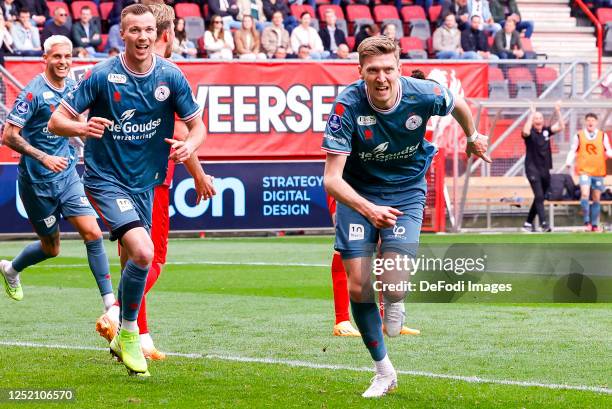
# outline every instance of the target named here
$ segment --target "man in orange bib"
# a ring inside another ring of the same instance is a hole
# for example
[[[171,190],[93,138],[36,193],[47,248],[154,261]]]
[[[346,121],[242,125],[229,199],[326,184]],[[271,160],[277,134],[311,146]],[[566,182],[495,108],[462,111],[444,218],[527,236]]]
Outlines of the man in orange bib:
[[[612,157],[612,151],[607,134],[597,128],[599,118],[593,112],[585,115],[585,127],[574,136],[566,162],[566,167],[575,166],[575,170],[579,177],[581,193],[581,205],[583,212],[583,220],[586,231],[602,231],[599,227],[600,202],[601,192],[605,189],[604,180],[606,173],[606,157]],[[592,192],[592,204],[588,203]]]

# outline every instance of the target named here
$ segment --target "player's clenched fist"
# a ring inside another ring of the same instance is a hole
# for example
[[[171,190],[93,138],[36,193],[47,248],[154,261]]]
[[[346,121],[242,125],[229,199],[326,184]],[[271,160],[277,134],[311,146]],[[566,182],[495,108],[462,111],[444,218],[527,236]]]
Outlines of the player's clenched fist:
[[[86,124],[87,128],[85,137],[101,138],[103,135],[106,127],[112,126],[112,122],[108,119],[100,117],[91,117]]]
[[[491,163],[492,161],[487,154],[488,144],[488,137],[485,135],[478,134],[471,143],[469,140],[466,146],[466,153],[469,158],[473,154],[478,157],[482,159],[486,162]]]
[[[367,217],[373,226],[379,229],[384,228],[388,228],[392,227],[396,224],[398,216],[400,216],[404,213],[392,207],[386,206],[382,206],[374,205],[372,213]]]
[[[191,155],[194,151],[194,149],[190,144],[185,141],[176,140],[174,139],[169,139],[167,137],[164,141],[171,145],[171,149],[173,150],[170,155],[169,159],[174,161],[177,163],[181,163],[187,160]]]

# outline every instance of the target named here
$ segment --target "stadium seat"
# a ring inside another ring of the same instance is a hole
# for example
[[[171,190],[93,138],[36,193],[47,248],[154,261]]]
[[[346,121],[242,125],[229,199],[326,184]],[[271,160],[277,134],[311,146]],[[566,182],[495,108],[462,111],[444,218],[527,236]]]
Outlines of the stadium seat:
[[[539,96],[558,78],[558,74],[556,70],[552,68],[548,67],[538,67],[535,72],[536,84],[536,88]],[[547,96],[547,98],[555,99],[559,99],[563,98],[564,94],[564,85],[561,81]]]
[[[419,6],[406,6],[401,9],[401,15],[404,22],[409,22],[412,20],[426,20],[427,18],[423,7]]]
[[[189,16],[184,18],[185,22],[185,30],[187,38],[195,43],[200,38],[204,36],[205,30],[204,20],[200,17],[193,16]]]
[[[105,52],[108,40],[108,34],[101,34],[101,42],[97,49],[98,52]]]
[[[194,17],[201,17],[200,9],[197,4],[191,3],[179,3],[174,6],[175,12],[177,18]]]
[[[530,59],[536,59],[537,55],[534,49],[532,44],[531,39],[524,37],[522,39],[521,37],[521,42],[523,49],[525,53],[525,58]]]
[[[310,13],[311,17],[315,18],[316,16],[312,7],[309,5],[301,4],[303,5],[294,4],[290,6],[291,14],[299,21],[301,14],[306,11]],[[317,29],[318,31],[318,26]]]
[[[429,11],[428,9],[429,20],[433,25],[437,25],[437,21],[440,16],[442,10],[442,6],[440,5],[433,5],[435,6],[430,6]]]
[[[209,9],[208,4],[204,4],[202,10],[202,17],[203,17],[206,22],[209,16]]]
[[[597,10],[596,15],[598,19],[602,25],[606,25],[608,22],[612,22],[612,8],[600,8],[598,9]]]
[[[373,20],[373,16],[371,15],[369,7],[364,5],[348,5],[346,8],[346,14],[348,22],[354,22],[357,20]]]
[[[356,20],[350,23],[349,30],[353,35],[356,35],[359,31],[362,26],[366,25],[370,25],[374,23],[373,19],[356,19]]]
[[[345,19],[338,19],[336,22],[336,27],[344,32],[345,36],[348,36],[348,25]],[[325,24],[324,20],[323,22],[322,20],[322,24]]]
[[[612,23],[607,23],[606,28],[604,40],[604,47],[603,49],[605,53],[612,53]]]
[[[395,19],[399,20],[399,17],[396,6],[386,5],[379,5],[375,6],[373,10],[375,22],[380,23],[386,20],[391,19]]]
[[[100,16],[103,21],[107,21],[113,6],[113,2],[103,2],[102,4],[101,2],[99,6],[100,10]]]
[[[320,5],[318,8],[318,15],[320,20],[324,22],[324,16],[327,9],[331,9],[335,11],[335,14],[338,20],[345,20],[345,15],[340,6],[331,4],[323,4],[325,5]]]
[[[520,67],[515,67],[508,70],[508,78],[510,86],[511,97],[530,99],[537,99],[537,90],[531,73],[528,68]]]
[[[353,36],[347,36],[346,39],[346,41],[350,51],[354,51],[355,41],[355,37]]]
[[[80,19],[81,9],[86,6],[90,7],[92,11],[92,16],[96,17],[100,16],[98,9],[98,7],[94,1],[73,1],[71,5],[72,15],[75,20]]]
[[[53,16],[56,9],[62,7],[60,8],[64,8],[70,15],[70,11],[68,5],[62,1],[48,1],[47,4],[49,11],[50,16]]]
[[[402,37],[400,40],[400,45],[402,54],[406,55],[409,59],[427,59],[427,54],[424,48],[424,44],[423,40],[417,37]]]
[[[504,78],[503,73],[500,68],[489,66],[488,70],[489,82],[488,86],[489,94],[489,99],[509,99],[509,94],[508,81]]]

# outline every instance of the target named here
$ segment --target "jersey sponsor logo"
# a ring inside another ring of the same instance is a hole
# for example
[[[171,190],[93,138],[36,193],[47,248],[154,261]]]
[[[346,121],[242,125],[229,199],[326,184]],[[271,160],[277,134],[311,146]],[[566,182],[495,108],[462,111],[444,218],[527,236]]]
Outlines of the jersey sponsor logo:
[[[124,84],[127,83],[127,79],[126,75],[122,74],[113,73],[109,73],[107,77],[108,82],[120,84]]]
[[[116,203],[117,203],[119,209],[122,213],[133,209],[133,205],[131,201],[128,199],[116,199]]]
[[[330,129],[334,132],[335,132],[339,131],[342,127],[341,118],[336,114],[331,114],[328,120],[328,125]]]
[[[126,140],[124,141],[151,139],[155,134],[157,129],[161,123],[161,118],[151,119],[145,123],[137,123],[131,122],[136,112],[136,109],[128,109],[121,114],[119,123],[118,124],[114,121],[106,128],[112,133],[114,140]]]
[[[343,138],[333,137],[335,136],[325,133],[324,136],[324,138],[336,143],[343,145],[346,145],[346,140]]]
[[[161,102],[165,101],[170,95],[170,90],[167,86],[163,85],[159,86],[155,89],[154,95],[156,99],[157,100]]]
[[[16,110],[20,115],[24,115],[28,113],[29,111],[29,105],[27,102],[23,101],[18,101],[16,104]]]
[[[403,226],[400,226],[396,224],[393,228],[393,233],[396,239],[401,239],[405,240],[406,238],[405,234],[406,230],[407,229]]]
[[[55,216],[53,215],[50,216],[44,219],[43,220],[47,228],[51,228],[56,222],[57,221]]]
[[[376,122],[376,117],[372,116],[358,116],[357,121],[358,125],[365,126],[369,126],[374,125],[378,122]]]
[[[363,240],[365,237],[365,229],[363,225],[361,224],[352,224],[352,222],[349,226],[349,241]]]
[[[408,146],[403,150],[398,152],[385,154],[390,142],[385,142],[375,147],[371,152],[360,152],[359,155],[360,159],[365,162],[372,161],[385,162],[393,160],[398,160],[411,158],[417,150],[420,145],[420,142],[414,145]]]
[[[423,121],[422,117],[416,114],[411,114],[406,121],[405,125],[408,130],[414,130],[418,128],[422,125]]]
[[[54,94],[52,91],[44,91],[42,95],[44,100],[53,98]]]

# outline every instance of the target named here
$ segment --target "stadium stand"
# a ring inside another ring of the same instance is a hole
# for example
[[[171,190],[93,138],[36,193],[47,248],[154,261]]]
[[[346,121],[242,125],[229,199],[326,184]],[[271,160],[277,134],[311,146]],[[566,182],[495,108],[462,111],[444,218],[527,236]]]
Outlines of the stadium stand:
[[[537,98],[537,93],[535,84],[531,73],[528,68],[519,67],[508,68],[508,79],[511,86],[511,90],[513,97],[518,98],[533,99]]]
[[[86,6],[90,7],[92,12],[92,16],[96,17],[100,17],[100,16],[97,4],[93,1],[74,1],[71,3],[72,17],[76,20],[80,19],[81,9]]]
[[[196,17],[201,17],[200,9],[197,4],[191,3],[179,3],[175,5],[175,13],[177,18]]]

